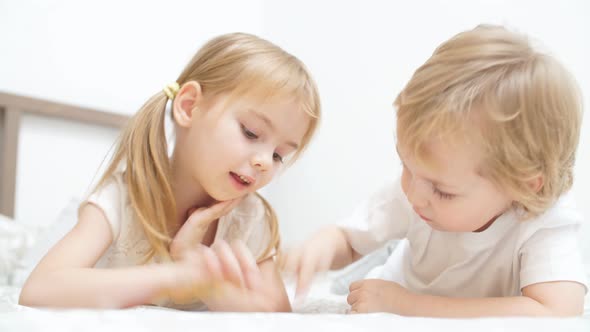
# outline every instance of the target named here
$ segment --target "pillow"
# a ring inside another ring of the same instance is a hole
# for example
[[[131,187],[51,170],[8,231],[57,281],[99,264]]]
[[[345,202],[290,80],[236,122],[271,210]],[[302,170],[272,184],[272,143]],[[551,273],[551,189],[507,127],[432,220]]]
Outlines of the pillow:
[[[4,285],[11,284],[14,276],[14,271],[18,268],[20,261],[27,251],[33,244],[39,228],[23,222],[15,220],[4,215],[0,215],[0,285]]]
[[[40,231],[37,235],[33,245],[32,244],[20,260],[12,279],[12,285],[20,287],[24,284],[29,275],[38,263],[54,244],[58,242],[76,223],[78,218],[78,208],[82,200],[78,198],[71,198],[65,208],[61,210],[56,219],[48,226]]]

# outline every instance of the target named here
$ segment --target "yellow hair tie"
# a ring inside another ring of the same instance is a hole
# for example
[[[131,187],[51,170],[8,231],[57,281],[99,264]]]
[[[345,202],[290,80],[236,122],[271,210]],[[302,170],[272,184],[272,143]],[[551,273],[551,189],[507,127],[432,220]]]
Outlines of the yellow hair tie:
[[[174,99],[180,88],[179,84],[176,82],[175,82],[167,85],[163,90],[163,91],[167,96],[170,99]]]

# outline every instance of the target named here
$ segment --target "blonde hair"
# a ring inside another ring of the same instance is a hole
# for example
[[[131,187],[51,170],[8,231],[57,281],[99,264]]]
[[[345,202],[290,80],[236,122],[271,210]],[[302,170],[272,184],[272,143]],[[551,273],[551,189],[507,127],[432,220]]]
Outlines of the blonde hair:
[[[424,144],[428,139],[441,138],[469,139],[481,145],[485,156],[478,171],[513,198],[515,205],[524,208],[527,217],[536,216],[544,211],[572,186],[575,155],[579,139],[582,114],[581,96],[576,82],[563,66],[550,56],[534,50],[527,38],[498,26],[479,26],[473,29],[456,35],[438,47],[433,54],[415,73],[395,101],[397,112],[397,134],[399,143],[417,156],[420,161],[428,162]],[[534,188],[528,183],[539,176],[543,179],[542,188]]]
[[[191,60],[176,81],[180,85],[190,81],[197,81],[200,85],[204,96],[208,98],[227,93],[234,99],[246,95],[264,98],[294,98],[310,117],[310,124],[292,161],[296,159],[308,144],[317,127],[320,116],[320,103],[317,88],[309,72],[301,61],[272,43],[252,35],[241,33],[234,33],[219,36],[206,43]],[[145,261],[157,254],[164,259],[170,259],[169,250],[172,234],[177,231],[170,226],[176,219],[176,204],[171,183],[171,174],[164,129],[165,111],[168,98],[164,92],[160,92],[150,98],[131,119],[123,131],[109,166],[95,188],[102,187],[117,170],[120,163],[126,162],[125,177],[130,202],[135,217],[140,223],[151,247]],[[274,249],[278,251],[280,241],[276,214],[266,200],[256,193],[264,207],[272,238],[268,247],[260,257],[265,257]]]

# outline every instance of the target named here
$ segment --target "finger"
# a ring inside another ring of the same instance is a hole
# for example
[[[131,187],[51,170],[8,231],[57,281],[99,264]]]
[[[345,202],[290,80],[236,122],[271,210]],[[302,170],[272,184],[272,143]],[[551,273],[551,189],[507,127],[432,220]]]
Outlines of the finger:
[[[224,205],[222,209],[218,218],[225,215],[235,208],[239,203],[243,200],[244,196],[231,200],[229,200],[227,205]]]
[[[248,247],[241,241],[235,241],[231,246],[235,256],[239,264],[246,283],[246,287],[253,290],[259,289],[262,285],[262,275],[255,260],[250,251]]]
[[[360,288],[363,284],[363,280],[359,280],[352,282],[349,287],[349,291],[352,292]]]
[[[225,241],[221,240],[215,242],[211,247],[217,256],[221,264],[221,269],[225,279],[232,283],[238,287],[244,287],[245,283],[239,263],[232,250],[228,244]]]
[[[228,200],[226,201],[218,202],[209,207],[196,209],[190,215],[187,221],[202,223],[209,223],[213,221],[218,219],[226,214],[237,204],[238,200]]]
[[[360,291],[357,290],[352,292],[347,296],[347,303],[350,305],[354,305],[358,300]]]
[[[208,247],[204,246],[200,250],[205,267],[207,270],[210,279],[214,282],[223,279],[222,265],[219,259],[212,249]]]

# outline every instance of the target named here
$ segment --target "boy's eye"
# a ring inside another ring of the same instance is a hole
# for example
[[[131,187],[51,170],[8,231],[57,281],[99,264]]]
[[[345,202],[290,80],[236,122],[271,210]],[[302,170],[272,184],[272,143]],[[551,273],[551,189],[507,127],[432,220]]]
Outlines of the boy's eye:
[[[446,193],[441,191],[435,187],[433,187],[433,191],[439,198],[440,199],[449,200],[454,198],[456,196],[453,194]]]
[[[243,125],[241,125],[242,131],[246,138],[251,139],[257,139],[258,137],[255,133],[251,131]]]
[[[273,156],[273,160],[283,163],[283,157],[277,153],[274,153]]]

